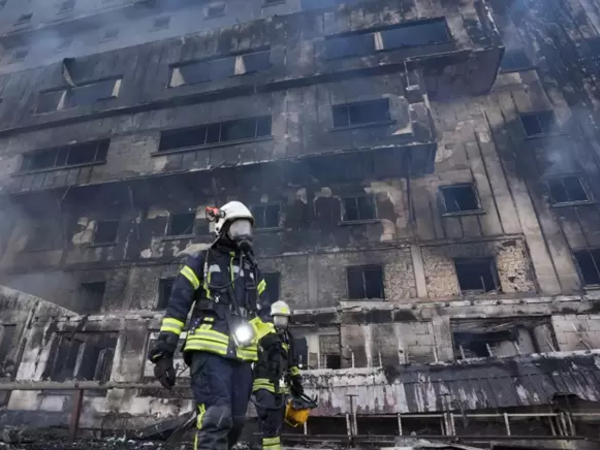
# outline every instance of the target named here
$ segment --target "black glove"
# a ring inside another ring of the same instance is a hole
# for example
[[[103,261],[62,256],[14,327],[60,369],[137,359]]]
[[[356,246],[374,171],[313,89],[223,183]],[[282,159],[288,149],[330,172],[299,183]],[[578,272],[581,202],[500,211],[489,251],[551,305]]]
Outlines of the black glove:
[[[171,389],[175,384],[176,375],[173,363],[173,356],[176,350],[179,339],[178,336],[171,333],[161,333],[150,351],[149,358],[151,362],[155,364],[154,371],[155,378],[167,389]]]
[[[299,397],[303,395],[304,393],[304,389],[301,383],[301,381],[299,377],[291,377],[290,382],[291,386],[290,387],[292,395]]]
[[[173,357],[163,357],[156,362],[154,368],[154,375],[156,379],[160,382],[163,387],[170,390],[175,384],[176,377],[176,373],[173,364]]]

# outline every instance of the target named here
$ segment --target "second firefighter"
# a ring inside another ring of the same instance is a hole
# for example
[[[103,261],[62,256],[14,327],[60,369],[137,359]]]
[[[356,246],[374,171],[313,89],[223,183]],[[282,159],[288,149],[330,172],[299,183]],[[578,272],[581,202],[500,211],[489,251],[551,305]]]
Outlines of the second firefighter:
[[[271,308],[271,316],[277,333],[267,335],[259,341],[258,352],[258,360],[255,366],[255,377],[253,385],[253,392],[262,435],[262,450],[281,450],[281,431],[284,421],[287,393],[297,397],[303,394],[302,380],[298,364],[298,356],[294,347],[294,339],[288,328],[291,312],[289,306],[284,301],[276,301]]]

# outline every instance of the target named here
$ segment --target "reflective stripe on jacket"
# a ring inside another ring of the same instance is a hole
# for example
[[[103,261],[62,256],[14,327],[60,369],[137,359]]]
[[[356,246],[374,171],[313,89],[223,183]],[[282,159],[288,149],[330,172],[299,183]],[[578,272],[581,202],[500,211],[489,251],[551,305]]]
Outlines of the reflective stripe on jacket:
[[[210,249],[208,265],[205,267],[207,252],[203,252],[188,259],[174,282],[166,313],[159,332],[180,335],[184,328],[186,319],[194,301],[196,302],[188,328],[184,351],[205,351],[221,355],[227,358],[245,361],[257,361],[257,348],[256,341],[245,347],[237,348],[231,335],[230,324],[241,320],[235,309],[231,309],[230,289],[225,289],[221,292],[211,292],[209,285],[223,286],[234,280],[232,287],[236,303],[241,306],[248,306],[246,302],[256,306],[256,311],[248,311],[247,321],[257,313],[262,320],[269,319],[270,304],[266,291],[266,283],[257,269],[256,273],[248,261],[243,260],[241,270],[239,253],[226,251],[217,246]],[[220,267],[226,267],[228,273],[223,274]],[[204,276],[205,268],[207,273],[206,280]]]

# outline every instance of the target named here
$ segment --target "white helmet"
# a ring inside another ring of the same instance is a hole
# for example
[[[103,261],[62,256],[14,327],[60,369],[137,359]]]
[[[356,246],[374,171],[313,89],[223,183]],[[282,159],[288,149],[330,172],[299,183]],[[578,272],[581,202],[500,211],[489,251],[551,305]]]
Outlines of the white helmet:
[[[224,205],[215,213],[215,209],[210,209],[213,214],[217,215],[215,229],[216,234],[220,234],[223,228],[227,223],[237,219],[248,219],[254,225],[254,219],[250,210],[242,203],[238,201],[231,201]]]
[[[271,305],[271,310],[270,315],[273,316],[284,316],[289,317],[291,314],[291,310],[289,306],[286,302],[280,300],[275,302]]]

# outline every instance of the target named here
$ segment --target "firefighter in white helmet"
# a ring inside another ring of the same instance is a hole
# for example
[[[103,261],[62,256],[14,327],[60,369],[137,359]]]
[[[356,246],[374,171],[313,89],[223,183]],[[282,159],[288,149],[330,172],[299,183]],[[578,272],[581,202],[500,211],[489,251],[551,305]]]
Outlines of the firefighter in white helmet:
[[[276,334],[268,334],[260,340],[258,349],[259,355],[258,361],[255,365],[255,378],[253,386],[253,392],[262,435],[262,450],[281,450],[281,429],[283,425],[286,406],[286,397],[289,392],[294,396],[302,396],[304,391],[293,337],[288,327],[291,314],[290,308],[285,301],[277,301],[272,304],[270,313],[276,330]]]
[[[175,372],[173,366],[173,356],[190,310],[194,304],[183,350],[185,363],[190,366],[191,385],[198,411],[195,448],[205,450],[228,450],[238,441],[244,425],[247,407],[252,393],[252,363],[257,360],[257,343],[265,334],[276,332],[269,316],[270,304],[266,294],[266,283],[258,268],[253,254],[252,241],[254,219],[249,209],[240,202],[232,201],[219,208],[207,207],[207,219],[215,224],[216,239],[209,249],[189,257],[175,281],[157,341],[150,353],[150,359],[155,365],[154,374],[162,385],[169,389],[175,385]]]

